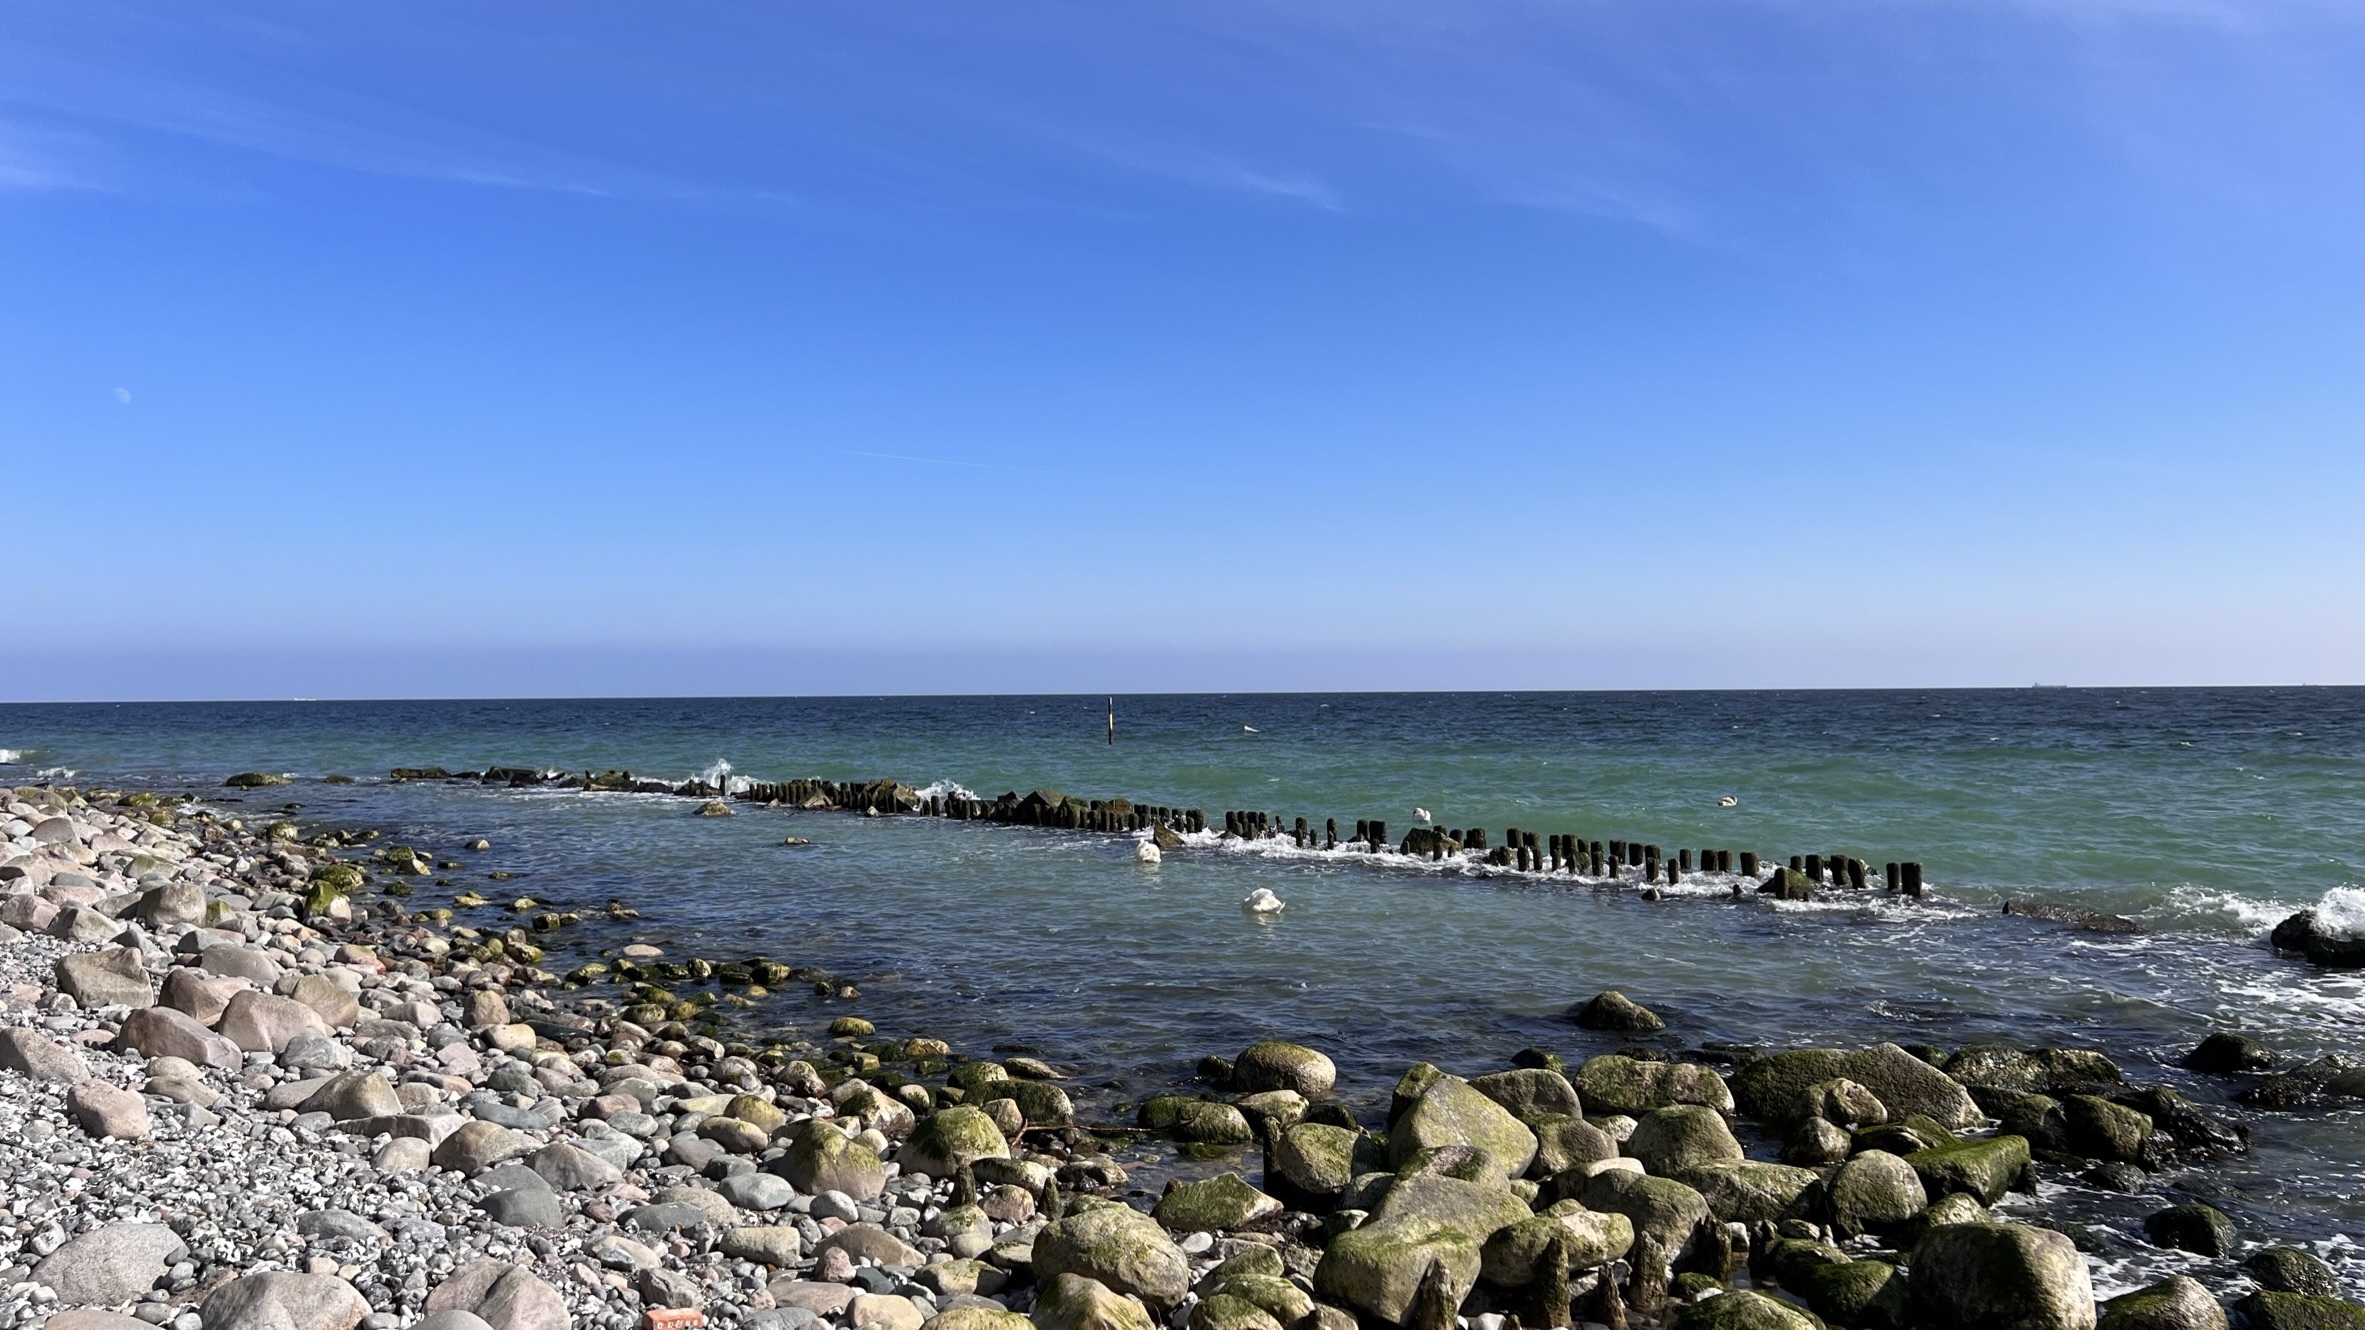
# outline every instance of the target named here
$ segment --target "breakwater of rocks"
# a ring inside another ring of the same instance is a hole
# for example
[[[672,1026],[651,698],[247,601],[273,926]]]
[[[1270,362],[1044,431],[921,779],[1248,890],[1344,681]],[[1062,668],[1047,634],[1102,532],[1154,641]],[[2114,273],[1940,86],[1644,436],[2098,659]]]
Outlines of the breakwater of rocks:
[[[251,828],[190,800],[27,786],[7,793],[0,833],[0,1158],[11,1226],[0,1238],[0,1325],[85,1330],[350,1330],[722,1326],[915,1330],[1322,1330],[1534,1326],[2226,1326],[2355,1325],[2364,1317],[2315,1254],[2242,1233],[2194,1192],[2147,1218],[2145,1240],[2191,1257],[2193,1271],[2098,1306],[2077,1229],[2044,1212],[2052,1183],[2170,1192],[2245,1148],[2254,1116],[2365,1101],[2365,1072],[2339,1058],[2288,1068],[2233,1031],[2198,1039],[2187,1063],[2227,1087],[2223,1106],[2129,1080],[2101,1050],[1879,1045],[1852,1049],[1635,1048],[1570,1064],[1533,1049],[1496,1068],[1411,1066],[1379,1112],[1350,1110],[1321,1051],[1275,1040],[1207,1058],[1113,1123],[1080,1112],[1063,1069],[1032,1057],[989,1057],[843,1015],[809,1029],[732,1030],[718,996],[787,977],[634,944],[564,977],[540,965],[564,916],[497,931],[406,908],[405,877],[432,853],[368,850],[282,820]],[[1571,1012],[1578,1025],[1636,1038],[1669,1033],[1644,1006],[1607,992]],[[1146,1150],[1190,1156],[1204,1175],[1137,1197],[1127,1167]]]

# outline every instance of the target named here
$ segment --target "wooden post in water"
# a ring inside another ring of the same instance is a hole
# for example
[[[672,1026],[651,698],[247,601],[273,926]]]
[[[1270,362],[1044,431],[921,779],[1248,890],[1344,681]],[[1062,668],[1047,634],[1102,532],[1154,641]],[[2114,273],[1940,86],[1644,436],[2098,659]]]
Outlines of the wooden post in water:
[[[1899,894],[1902,888],[1901,868],[1899,862],[1891,861],[1884,864],[1883,879],[1886,891],[1890,894]]]
[[[1743,851],[1740,855],[1740,870],[1742,875],[1753,879],[1758,875],[1759,857],[1755,852]]]
[[[1326,841],[1324,849],[1335,849],[1338,842],[1336,818],[1326,819],[1325,827]]]
[[[1867,866],[1863,860],[1851,857],[1847,861],[1847,869],[1848,885],[1851,890],[1861,891],[1867,887]]]
[[[1906,895],[1917,898],[1923,895],[1923,865],[1917,861],[1906,861],[1901,866],[1904,877],[1904,891]]]
[[[1824,881],[1823,866],[1823,857],[1819,855],[1807,855],[1804,860],[1803,870],[1811,884],[1820,884]]]
[[[1601,842],[1592,842],[1589,853],[1589,861],[1590,875],[1597,878],[1605,876],[1606,863]]]
[[[1688,848],[1682,848],[1677,851],[1677,863],[1680,870],[1686,872],[1692,871],[1693,865],[1693,851]]]
[[[1644,854],[1645,866],[1645,882],[1654,883],[1659,882],[1661,859],[1659,849],[1656,845],[1646,845]]]
[[[1387,832],[1385,820],[1373,820],[1370,825],[1372,840],[1371,850],[1376,853],[1384,853],[1387,848],[1386,844]]]

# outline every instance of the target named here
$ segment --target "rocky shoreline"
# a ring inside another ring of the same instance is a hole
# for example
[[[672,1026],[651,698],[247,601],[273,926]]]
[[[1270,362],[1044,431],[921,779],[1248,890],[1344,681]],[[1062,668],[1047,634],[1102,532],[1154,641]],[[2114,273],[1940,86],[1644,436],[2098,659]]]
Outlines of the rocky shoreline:
[[[570,921],[521,901],[506,931],[403,908],[403,885],[286,822],[250,828],[187,801],[27,786],[0,801],[0,1164],[10,1222],[0,1230],[0,1330],[402,1330],[670,1330],[686,1326],[850,1330],[1345,1330],[1657,1325],[1680,1327],[2218,1327],[2365,1327],[2328,1267],[2305,1250],[2250,1246],[2208,1205],[2170,1205],[2145,1224],[2153,1243],[2224,1258],[2232,1274],[2215,1289],[2183,1276],[2097,1306],[2072,1227],[2001,1221],[1988,1208],[2050,1174],[2117,1190],[2248,1147],[2242,1121],[2163,1087],[2132,1085],[2096,1051],[1969,1048],[1627,1051],[1568,1065],[1539,1049],[1467,1078],[1422,1063],[1404,1073],[1382,1120],[1357,1120],[1321,1052],[1275,1041],[1201,1063],[1198,1080],[1141,1102],[1125,1130],[1082,1123],[1056,1069],[1030,1058],[974,1059],[927,1037],[885,1041],[858,1016],[766,1045],[725,1040],[718,1007],[793,973],[770,963],[670,959],[646,945],[561,975],[540,968],[543,938]],[[2215,1034],[2193,1052],[2194,1070],[2244,1079],[2243,1102],[2261,1111],[2365,1098],[2365,1073],[2340,1059],[2279,1071],[2239,1036]],[[1146,1212],[1132,1206],[1111,1139],[1151,1139],[1233,1169],[1169,1186]],[[1644,1034],[1658,1018],[1612,993],[1574,1013],[1590,1028]]]

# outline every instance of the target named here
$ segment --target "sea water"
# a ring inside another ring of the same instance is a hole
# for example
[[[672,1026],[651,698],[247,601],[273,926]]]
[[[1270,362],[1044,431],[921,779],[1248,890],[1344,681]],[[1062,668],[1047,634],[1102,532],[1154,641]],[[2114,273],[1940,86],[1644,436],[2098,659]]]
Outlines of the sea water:
[[[933,1033],[970,1052],[1024,1048],[1073,1070],[1088,1117],[1187,1083],[1196,1058],[1276,1035],[1330,1051],[1351,1101],[1374,1106],[1413,1060],[1475,1074],[1534,1044],[1578,1059],[1627,1042],[1574,1029],[1570,1004],[1615,986],[1667,1017],[1666,1046],[2006,1042],[2103,1048],[2139,1083],[2163,1082],[2219,1106],[2233,1087],[2180,1071],[2174,1063],[2211,1030],[2248,1033],[2293,1062],[2360,1047],[2365,977],[2317,970],[2266,947],[2266,929],[2301,907],[2365,926],[2365,690],[2248,689],[1118,696],[1112,745],[1104,696],[0,706],[0,777],[195,789],[226,814],[381,830],[449,857],[462,838],[490,837],[495,848],[409,902],[421,909],[508,871],[500,890],[583,910],[620,897],[642,913],[629,925],[594,919],[553,948],[552,967],[641,936],[680,954],[766,956],[847,976],[863,990],[854,1004],[783,992],[742,1017],[750,1029],[803,1030],[852,1009],[890,1034]],[[1655,902],[1628,885],[1207,837],[1146,867],[1128,837],[740,806],[735,818],[699,818],[682,799],[384,781],[391,766],[626,769],[662,779],[892,778],[940,792],[1058,791],[1221,810],[1412,827],[1421,808],[1438,824],[1740,850],[1922,861],[1930,889],[1921,901],[1829,890],[1813,902],[1727,901],[1728,880],[1696,874]],[[2160,1178],[2150,1196],[2122,1197],[2049,1180],[2044,1208],[2090,1227],[2104,1292],[2212,1261],[2144,1246],[2140,1216],[2175,1200],[2203,1199],[2233,1214],[2249,1242],[2309,1243],[2365,1293],[2365,1112],[2245,1114],[2257,1137],[2247,1159]],[[2007,899],[2127,917],[2144,931],[2106,934],[2000,912]],[[241,793],[219,783],[237,770],[282,771],[296,783]],[[1288,902],[1276,917],[1239,908],[1257,886]]]

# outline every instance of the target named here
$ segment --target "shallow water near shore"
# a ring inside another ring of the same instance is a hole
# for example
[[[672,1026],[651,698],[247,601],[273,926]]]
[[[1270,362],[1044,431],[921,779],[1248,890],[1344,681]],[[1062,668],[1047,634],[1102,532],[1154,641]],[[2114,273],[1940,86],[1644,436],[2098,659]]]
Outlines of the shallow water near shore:
[[[2211,1029],[2239,1029],[2294,1060],[2355,1048],[2365,1027],[2365,981],[2275,956],[2262,941],[2271,923],[2307,905],[2357,909],[2365,838],[2365,690],[2042,690],[1971,692],[1364,695],[1117,698],[1118,743],[1105,743],[1101,697],[0,706],[0,782],[56,779],[191,788],[248,818],[293,803],[300,823],[376,827],[449,856],[463,837],[489,836],[496,847],[409,904],[442,904],[495,868],[516,875],[497,889],[581,909],[621,896],[643,912],[635,924],[588,923],[562,944],[585,953],[637,936],[710,957],[755,953],[848,975],[864,990],[852,1005],[782,993],[745,1019],[800,1026],[849,1008],[893,1034],[932,1032],[971,1052],[1021,1045],[1080,1073],[1079,1101],[1098,1111],[1185,1082],[1195,1059],[1274,1034],[1317,1044],[1340,1061],[1343,1094],[1372,1106],[1411,1060],[1476,1073],[1533,1043],[1577,1059],[1624,1042],[1575,1030],[1560,1013],[1601,988],[1620,987],[1669,1018],[1665,1045],[2005,1041],[2104,1048],[2138,1081],[2163,1081],[2216,1104],[2229,1089],[2172,1065]],[[1725,902],[1723,879],[1695,878],[1660,902],[1605,883],[1207,840],[1143,868],[1126,837],[741,806],[735,818],[699,818],[678,798],[383,782],[390,766],[620,768],[673,780],[719,768],[748,778],[892,778],[991,795],[1034,788],[1312,819],[1383,817],[1398,836],[1424,807],[1444,826],[1520,827],[1678,845],[1922,860],[1932,885],[1924,902],[1844,892],[1801,906]],[[2308,1241],[2365,1293],[2365,1113],[2251,1114],[2255,1153],[2207,1172],[2168,1175],[2148,1200],[2062,1188],[2048,1206],[2104,1230],[2098,1278],[2111,1289],[2209,1261],[2142,1247],[2140,1217],[2172,1199],[2206,1199],[2235,1215],[2248,1239]],[[2129,916],[2144,934],[2098,934],[1998,912],[2006,897]],[[223,775],[250,768],[293,774],[296,784],[242,793],[219,788]],[[1251,917],[1238,901],[1260,885],[1289,902],[1279,917]]]

